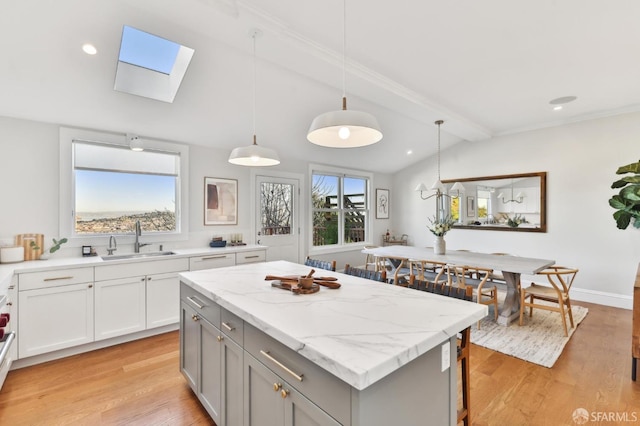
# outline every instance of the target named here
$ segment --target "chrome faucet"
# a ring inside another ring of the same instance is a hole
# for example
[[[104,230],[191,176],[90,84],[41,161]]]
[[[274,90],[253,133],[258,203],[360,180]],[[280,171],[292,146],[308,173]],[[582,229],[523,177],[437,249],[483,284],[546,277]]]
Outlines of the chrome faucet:
[[[141,247],[145,246],[150,244],[148,243],[140,243],[139,240],[139,236],[141,236],[141,227],[140,222],[138,219],[135,223],[135,235],[134,250],[135,254],[140,252],[140,247]]]
[[[117,244],[116,239],[114,235],[111,235],[109,239],[109,245],[107,249],[108,255],[112,255],[114,251],[118,250],[117,249]]]

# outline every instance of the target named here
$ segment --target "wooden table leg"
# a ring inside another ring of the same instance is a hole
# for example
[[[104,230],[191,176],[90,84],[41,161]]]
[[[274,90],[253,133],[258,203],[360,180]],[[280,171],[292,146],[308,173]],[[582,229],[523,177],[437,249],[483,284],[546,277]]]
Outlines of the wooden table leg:
[[[508,272],[502,271],[507,287],[507,293],[504,301],[500,309],[498,320],[498,324],[507,326],[512,322],[519,318],[520,306],[520,297],[518,285],[520,278],[520,274],[518,273]]]

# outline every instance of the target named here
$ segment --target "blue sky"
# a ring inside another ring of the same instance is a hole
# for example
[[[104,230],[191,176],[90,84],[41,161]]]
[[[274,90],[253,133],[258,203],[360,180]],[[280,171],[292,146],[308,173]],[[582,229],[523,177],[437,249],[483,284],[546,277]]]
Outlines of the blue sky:
[[[119,173],[78,170],[76,174],[76,211],[83,212],[136,211],[175,210],[175,177],[169,176]]]
[[[167,74],[171,73],[176,58],[180,48],[179,44],[136,29],[128,26],[124,26],[119,60],[124,62],[142,67]]]

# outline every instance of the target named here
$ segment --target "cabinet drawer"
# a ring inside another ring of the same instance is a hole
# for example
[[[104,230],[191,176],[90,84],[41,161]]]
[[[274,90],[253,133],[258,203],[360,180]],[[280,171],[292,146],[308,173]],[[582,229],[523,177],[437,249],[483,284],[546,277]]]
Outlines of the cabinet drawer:
[[[346,425],[351,423],[350,386],[333,375],[249,324],[245,323],[244,332],[245,350],[310,400],[312,401],[342,424]]]
[[[19,274],[18,282],[19,284],[19,291],[31,290],[36,289],[50,287],[83,283],[93,282],[94,278],[93,267],[84,267],[82,268],[72,268],[52,271],[25,273]]]
[[[256,250],[254,251],[240,252],[236,254],[236,264],[240,264],[260,262],[264,262],[266,258],[266,254],[265,250]]]
[[[243,346],[244,330],[244,321],[240,318],[234,314],[223,308],[221,308],[221,317],[220,330],[228,336],[234,341],[241,346]]]
[[[209,269],[230,266],[234,266],[236,263],[236,257],[235,253],[229,253],[225,254],[213,254],[204,256],[192,257],[189,260],[190,271]]]
[[[151,260],[132,262],[134,263],[127,263],[95,266],[95,281],[99,281],[157,274],[163,273],[187,271],[189,266],[186,258],[172,258],[174,259]]]
[[[180,285],[180,300],[192,308],[199,315],[218,328],[220,327],[221,311],[221,307],[199,292],[193,289],[187,285],[181,282]]]

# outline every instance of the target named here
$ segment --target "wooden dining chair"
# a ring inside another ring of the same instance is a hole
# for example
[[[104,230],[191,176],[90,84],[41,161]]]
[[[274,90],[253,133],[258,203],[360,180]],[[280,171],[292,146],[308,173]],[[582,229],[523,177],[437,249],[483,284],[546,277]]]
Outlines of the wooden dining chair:
[[[325,270],[336,271],[336,260],[328,261],[326,261],[318,259],[314,259],[307,256],[306,260],[305,261],[305,265],[310,267],[323,269]]]
[[[386,271],[387,281],[391,284],[403,286],[407,286],[409,281],[410,271],[408,259],[400,257],[390,256],[376,256],[376,271]]]
[[[365,264],[364,265],[364,269],[367,269],[376,270],[376,259],[375,255],[371,254],[366,254]],[[371,249],[376,248],[379,246],[365,246],[364,249]]]
[[[470,425],[470,348],[470,326],[458,333],[457,346],[457,360],[461,368],[462,407],[457,410],[457,423],[463,422],[465,426]],[[438,283],[426,280],[418,280],[415,275],[411,275],[408,287],[415,289],[429,292],[468,301],[472,301],[473,295],[473,287],[469,286],[463,287],[451,286],[444,283]]]
[[[498,317],[498,298],[497,289],[495,283],[490,282],[489,279],[493,271],[493,269],[474,266],[464,265],[459,265],[447,264],[447,272],[450,285],[455,285],[462,287],[471,286],[474,290],[476,301],[477,303],[484,304],[489,306],[493,305],[495,321]],[[477,325],[480,330],[480,320]]]
[[[414,275],[417,280],[426,281],[430,281],[436,283],[447,283],[446,268],[446,263],[432,260],[426,260],[408,259],[410,277]]]
[[[353,267],[346,263],[344,270],[345,274],[367,279],[381,282],[386,283],[386,271],[384,270],[379,271],[369,270],[361,268]]]
[[[572,285],[578,272],[578,269],[555,265],[538,272],[538,275],[545,277],[551,286],[543,285],[532,282],[530,287],[521,289],[520,314],[519,325],[523,325],[523,319],[525,307],[529,307],[529,317],[532,316],[534,308],[558,312],[561,313],[565,336],[569,336],[566,321],[566,313],[569,317],[571,326],[574,329],[574,325],[569,294]],[[545,303],[535,303],[537,302],[547,302]]]

